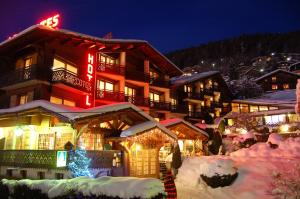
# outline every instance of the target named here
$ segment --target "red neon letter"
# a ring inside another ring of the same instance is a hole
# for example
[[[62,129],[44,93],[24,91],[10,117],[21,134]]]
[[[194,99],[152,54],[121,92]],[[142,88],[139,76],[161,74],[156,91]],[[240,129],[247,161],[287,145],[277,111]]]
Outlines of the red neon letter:
[[[41,25],[48,26],[46,27],[54,28],[58,26],[59,22],[59,16],[61,15],[57,14],[55,16],[47,18],[47,19],[41,21],[40,24]]]
[[[89,95],[86,95],[86,104],[87,106],[91,106],[90,98]]]

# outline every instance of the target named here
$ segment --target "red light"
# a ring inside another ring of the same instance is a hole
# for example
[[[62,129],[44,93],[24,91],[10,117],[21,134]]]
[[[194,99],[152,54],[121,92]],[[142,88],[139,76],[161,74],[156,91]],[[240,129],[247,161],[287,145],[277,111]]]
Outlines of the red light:
[[[89,53],[88,54],[88,58],[87,73],[88,81],[91,81],[92,77],[93,79],[94,65],[93,67],[94,61],[94,56]]]
[[[59,23],[59,19],[60,15],[58,14],[57,14],[53,16],[41,21],[40,24],[41,25],[47,26],[48,27],[53,28],[57,27]]]

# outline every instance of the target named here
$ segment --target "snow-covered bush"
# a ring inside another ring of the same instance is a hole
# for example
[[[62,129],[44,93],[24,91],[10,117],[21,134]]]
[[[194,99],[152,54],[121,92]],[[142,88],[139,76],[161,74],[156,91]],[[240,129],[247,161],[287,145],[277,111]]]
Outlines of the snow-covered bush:
[[[274,172],[273,175],[273,182],[271,183],[271,187],[269,191],[271,195],[275,197],[275,199],[286,199],[284,198],[299,199],[300,197],[300,164],[296,164],[293,169],[289,170],[285,170],[285,171],[280,173],[278,172]]]
[[[58,199],[77,198],[92,199],[102,198],[100,199],[116,199],[125,198],[129,199],[160,198],[164,198],[165,194],[163,185],[161,181],[157,179],[145,178],[123,177],[102,177],[98,178],[78,177],[78,178],[59,180],[21,180],[19,181],[2,179],[1,183],[9,189],[9,198],[20,199],[45,199],[49,198]],[[0,198],[4,199],[5,197]]]
[[[231,135],[226,137],[227,138],[223,138],[223,145],[224,153],[227,154],[233,152],[242,148],[248,148],[257,142],[256,140],[255,131],[251,130],[252,131],[247,131],[246,133],[242,134]]]
[[[9,195],[9,189],[7,185],[4,185],[1,181],[0,184],[0,198],[3,199],[8,199]]]
[[[237,177],[238,175],[237,169],[233,166],[233,161],[229,159],[213,159],[211,160],[203,163],[202,166],[202,171],[201,169],[200,175],[202,179],[207,185],[212,187],[213,188],[228,186],[232,184]]]

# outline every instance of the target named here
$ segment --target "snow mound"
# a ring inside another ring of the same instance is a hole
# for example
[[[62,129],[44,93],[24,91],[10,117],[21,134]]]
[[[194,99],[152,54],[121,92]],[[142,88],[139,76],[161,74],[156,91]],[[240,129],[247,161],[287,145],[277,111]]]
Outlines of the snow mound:
[[[203,176],[211,177],[217,175],[233,175],[236,173],[236,169],[234,167],[234,163],[232,160],[228,159],[208,159],[210,160],[206,161],[202,164],[200,174],[205,175]]]
[[[160,194],[165,194],[164,187],[162,183],[159,179],[149,178],[123,177],[110,177],[107,176],[103,177],[95,178],[83,177],[79,177],[71,179],[57,180],[21,180],[19,181],[2,179],[2,183],[6,185],[10,188],[10,192],[13,186],[20,185],[25,185],[31,189],[36,189],[41,190],[42,193],[48,194],[48,198],[54,198],[60,196],[67,195],[71,191],[75,191],[83,194],[83,196],[91,196],[93,195],[98,196],[102,195],[114,197],[127,198],[133,198],[137,197],[144,198],[151,198]]]
[[[278,145],[283,141],[283,139],[280,135],[276,133],[271,133],[273,134],[270,134],[267,142]]]
[[[259,143],[255,144],[248,148],[244,148],[234,152],[230,154],[230,156],[235,157],[242,157],[246,156],[253,157],[276,157],[295,158],[300,157],[300,137],[296,138],[289,138],[283,141],[279,142],[277,138],[276,139],[271,137],[271,139],[269,140],[276,141],[278,144],[278,148],[274,149],[271,148],[268,143]]]

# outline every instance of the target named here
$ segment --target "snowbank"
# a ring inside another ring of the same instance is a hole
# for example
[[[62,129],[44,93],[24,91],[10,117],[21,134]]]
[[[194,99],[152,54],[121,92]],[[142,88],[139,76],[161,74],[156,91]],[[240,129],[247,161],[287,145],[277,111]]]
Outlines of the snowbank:
[[[62,196],[67,194],[71,191],[75,191],[84,195],[82,196],[91,196],[93,195],[98,196],[102,195],[114,197],[127,198],[132,198],[136,197],[145,198],[151,198],[160,194],[165,194],[163,185],[161,181],[157,179],[149,178],[122,177],[121,177],[106,177],[95,178],[81,177],[71,179],[59,180],[21,180],[19,181],[2,179],[2,183],[9,187],[11,192],[13,187],[17,185],[25,185],[31,189],[37,189],[42,191],[40,192],[47,194],[49,198],[53,198],[58,196]]]
[[[239,150],[231,154],[231,156],[213,156],[188,158],[184,161],[179,171],[175,181],[178,194],[178,199],[197,199],[201,198],[210,199],[262,199],[272,199],[275,197],[270,193],[272,192],[271,185],[274,181],[273,172],[282,173],[295,169],[295,165],[299,164],[300,156],[300,138],[290,138],[279,143],[279,147],[275,149],[270,148],[269,144],[263,143],[254,144],[252,147]],[[201,173],[210,171],[205,171],[206,165],[209,166],[209,162],[221,162],[225,160],[229,160],[228,166],[231,164],[238,169],[238,176],[232,185],[226,187],[212,188],[206,185],[200,177]]]
[[[278,143],[278,148],[274,149],[271,148],[268,143],[258,143],[248,148],[244,148],[234,152],[230,154],[230,156],[237,157],[270,157],[283,158],[281,157],[290,158],[300,158],[300,137],[296,138],[289,138],[284,141],[280,141],[278,137],[272,136],[269,141],[276,142],[277,145]]]
[[[283,139],[278,133],[273,133],[271,134],[270,134],[267,142],[274,144],[279,145],[281,141],[282,143]]]

